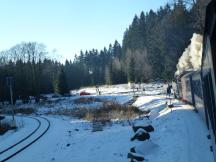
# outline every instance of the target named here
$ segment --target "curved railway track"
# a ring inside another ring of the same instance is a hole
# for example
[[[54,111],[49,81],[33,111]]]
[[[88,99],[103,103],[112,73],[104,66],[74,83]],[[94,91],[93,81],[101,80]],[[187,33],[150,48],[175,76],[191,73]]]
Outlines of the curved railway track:
[[[50,122],[47,118],[43,117],[36,117],[38,118],[33,117],[29,117],[27,118],[31,118],[37,121],[38,124],[36,128],[29,134],[25,137],[20,140],[14,144],[1,151],[0,152],[0,162],[4,162],[12,158],[21,152],[26,149],[37,141],[44,135],[46,134],[50,127]],[[44,123],[45,121],[47,125],[44,130],[40,132],[40,128],[42,127],[42,123]],[[33,136],[38,133],[39,134],[35,137],[33,137]],[[9,152],[14,149],[15,150],[11,152],[13,153],[7,153]],[[25,142],[29,140],[29,141],[26,145]],[[4,155],[4,154],[10,154],[5,156]],[[43,122],[40,120],[38,119],[42,119],[43,121]],[[24,142],[24,146],[23,144]]]

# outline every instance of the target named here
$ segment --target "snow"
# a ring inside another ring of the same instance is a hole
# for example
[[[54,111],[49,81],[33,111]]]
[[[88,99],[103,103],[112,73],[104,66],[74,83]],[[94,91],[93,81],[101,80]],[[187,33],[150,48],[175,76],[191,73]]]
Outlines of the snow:
[[[152,152],[157,153],[156,151],[159,151],[156,149],[159,149],[159,146],[151,141],[152,140],[148,140],[148,141],[143,142],[140,144],[136,146],[135,147],[136,154],[137,152],[138,154],[143,156],[143,154],[146,158],[146,156],[151,154],[154,153]]]
[[[48,124],[44,119],[40,119],[41,121],[41,126],[40,126],[38,131],[37,131],[31,136],[29,136],[29,138],[25,140],[11,149],[7,151],[0,155],[0,161],[1,161],[6,158],[8,157],[17,151],[21,149],[26,146],[39,136],[45,131],[48,125]],[[17,135],[13,135],[9,138],[6,138],[8,139],[1,142],[2,148],[1,146],[0,152],[6,149],[11,146],[15,143],[16,143],[30,134],[32,132],[25,133],[22,131],[19,132],[19,137],[18,139],[17,137]],[[31,119],[29,120],[33,120],[35,119]],[[14,140],[16,137],[17,139],[15,140]],[[32,122],[33,121],[29,122],[32,123]],[[37,127],[33,128],[36,129],[36,128]],[[20,118],[22,118],[21,116]],[[27,117],[23,117],[25,118]],[[27,119],[23,119],[25,120]]]
[[[161,96],[142,96],[138,98],[134,104],[133,102],[133,106],[139,107],[142,110],[146,110],[157,109],[159,107],[164,106],[166,102],[166,98]]]
[[[142,83],[144,84],[137,84],[134,86],[138,88],[138,91],[135,87],[135,90],[131,89],[127,84],[123,84],[110,86],[104,85],[106,86],[100,86],[99,88],[101,92],[101,95],[97,95],[95,87],[88,87],[82,88],[79,90],[70,91],[73,95],[70,97],[65,97],[51,98],[52,94],[47,94],[44,96],[48,97],[46,101],[42,101],[42,102],[38,104],[31,101],[32,103],[25,104],[21,104],[19,101],[16,105],[16,108],[30,108],[35,109],[36,112],[37,110],[37,114],[49,114],[53,112],[56,112],[70,109],[81,108],[100,108],[103,104],[103,102],[107,101],[116,102],[120,104],[124,104],[128,102],[133,99],[133,96],[141,96],[145,95],[145,97],[151,97],[154,95],[159,95],[164,94],[166,90],[166,86],[160,83],[154,83],[146,84]],[[82,98],[93,98],[101,100],[101,101],[92,102],[86,103],[74,103],[75,99],[76,100]],[[92,95],[84,96],[79,96],[79,92],[82,92],[80,91],[85,91],[90,93]],[[144,87],[145,91],[142,91]]]
[[[138,154],[142,155],[150,162],[201,162],[205,161],[212,162],[214,161],[212,152],[210,152],[210,141],[207,139],[208,131],[205,124],[198,114],[194,111],[192,107],[173,99],[174,108],[171,110],[165,106],[167,96],[164,96],[164,87],[151,84],[152,85],[145,85],[145,89],[154,95],[140,93],[139,96],[133,105],[138,107],[142,110],[151,110],[151,115],[150,119],[143,117],[130,120],[136,125],[140,125],[144,126],[150,124],[154,127],[155,131],[150,133],[150,140],[141,142],[139,141],[130,141],[130,139],[134,133],[128,121],[124,121],[116,120],[105,126],[104,125],[103,131],[97,132],[92,132],[92,123],[84,120],[79,120],[71,117],[55,115],[45,116],[50,120],[51,124],[50,130],[42,138],[27,149],[10,160],[10,162],[40,161],[41,162],[69,162],[74,161],[79,162],[83,162],[87,161],[92,162],[111,162],[124,162],[128,161],[127,156],[130,148],[134,147]],[[132,99],[133,92],[125,85],[116,85],[118,86],[100,88],[103,90],[102,96],[98,96],[93,94],[91,96],[107,100],[115,101],[123,104]],[[1,137],[0,138],[0,148],[6,144],[5,142],[14,139],[13,142],[20,138],[20,134],[24,134],[31,131],[32,127],[29,126],[35,124],[30,120],[23,117],[24,125],[14,133],[10,132]],[[75,98],[79,98],[81,96],[75,96],[61,101],[62,108],[67,104],[71,105],[71,103]],[[55,110],[61,105],[55,102]],[[41,111],[46,108],[45,105],[40,107]],[[108,94],[113,92],[117,92],[114,94]]]
[[[114,161],[125,161],[125,157],[126,153],[123,152],[127,150],[129,144],[128,140],[131,134],[128,130],[129,128],[128,126],[124,127],[117,125],[107,129],[106,131],[93,133],[91,130],[88,130],[89,123],[78,122],[77,120],[71,122],[67,119],[55,118],[50,117],[51,122],[53,125],[47,135],[40,140],[40,142],[36,143],[30,148],[10,161],[31,161],[35,159],[42,162],[52,161],[52,159],[56,159],[53,161],[60,161],[64,162],[75,161],[110,161],[111,158],[113,162]],[[75,131],[78,127],[80,131]],[[125,137],[126,134],[127,138],[121,138],[122,136]],[[70,144],[69,148],[66,144]],[[68,132],[70,129],[71,133]],[[121,143],[121,145],[117,144]]]
[[[214,161],[213,156],[209,149],[210,143],[207,139],[207,129],[201,118],[193,111],[192,107],[187,106],[183,104],[175,104],[175,107],[171,113],[169,109],[164,111],[158,116],[154,122],[154,126],[156,126],[157,131],[153,133],[152,140],[160,146],[160,150],[156,156],[152,157],[153,161],[180,161],[178,162],[185,161],[192,161],[196,162],[207,161]],[[151,157],[148,158],[151,159]]]
[[[5,133],[4,135],[0,136],[0,152],[9,146],[15,143],[29,134],[37,127],[37,123],[36,121],[31,119],[32,118],[21,117],[17,116],[16,118],[15,116],[16,124],[18,127],[18,129],[16,130],[12,130]],[[8,116],[7,116],[6,118],[12,118]]]
[[[17,104],[16,107],[18,109],[26,109],[31,108],[36,110],[37,114],[49,114],[52,112],[56,112],[70,109],[81,108],[99,108],[104,104],[102,103],[107,101],[116,102],[120,104],[124,104],[131,100],[133,97],[133,95],[129,94],[117,94],[111,95],[103,94],[105,95],[96,96],[98,95],[79,96],[66,97],[56,98],[49,98],[48,100],[38,104],[34,103],[22,104]],[[97,99],[100,101],[92,102],[92,101],[85,103],[75,103],[75,100],[80,99],[82,98],[92,98]],[[10,108],[10,106],[7,107]]]
[[[164,84],[160,83],[151,83],[147,84],[144,83],[140,84],[135,84],[135,88],[133,89],[127,84],[123,84],[108,86],[109,85],[99,86],[99,89],[102,95],[107,95],[131,94],[139,94],[152,95],[156,95],[160,94],[165,93],[165,91]],[[78,94],[83,91],[90,93],[92,95],[96,95],[96,87],[87,87],[76,90],[71,91],[71,94]],[[143,92],[143,88],[145,89]],[[137,90],[138,88],[138,92]]]
[[[117,85],[109,86],[110,85],[99,86],[99,91],[100,89],[101,94],[121,94],[131,92],[133,92],[133,88],[132,90],[127,84],[121,84]],[[79,90],[71,91],[72,94],[76,94],[83,91],[90,93],[94,95],[96,95],[97,94],[96,89],[96,87],[84,87],[86,88],[82,88]]]

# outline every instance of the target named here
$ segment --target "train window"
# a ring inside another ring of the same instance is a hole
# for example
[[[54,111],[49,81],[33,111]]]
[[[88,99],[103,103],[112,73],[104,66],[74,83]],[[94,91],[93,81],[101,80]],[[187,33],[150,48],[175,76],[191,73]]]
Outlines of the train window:
[[[203,98],[202,94],[201,81],[199,80],[193,80],[193,85],[192,83],[194,93],[195,95],[202,99]]]
[[[186,81],[186,87],[188,91],[191,91],[190,80],[188,78]]]
[[[211,75],[209,72],[208,75],[205,76],[204,79],[205,96],[205,102],[206,102],[205,104],[207,108],[208,113],[210,118],[210,120],[214,134],[215,136],[216,134],[216,115],[215,102],[213,88],[212,80]]]

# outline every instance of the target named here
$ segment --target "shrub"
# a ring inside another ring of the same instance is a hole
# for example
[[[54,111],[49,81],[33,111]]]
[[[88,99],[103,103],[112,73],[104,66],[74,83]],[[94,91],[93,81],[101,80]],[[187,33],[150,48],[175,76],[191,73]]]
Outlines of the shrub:
[[[103,102],[103,100],[98,98],[92,97],[83,97],[73,100],[74,104],[88,104],[94,102]]]
[[[2,135],[8,131],[9,130],[15,129],[15,127],[13,127],[9,124],[8,123],[4,123],[0,125],[0,135]]]
[[[80,119],[81,119],[85,118],[87,113],[88,113],[89,109],[87,108],[82,107],[84,108],[80,108],[66,109],[60,109],[56,111],[52,111],[45,113],[48,115],[60,115],[71,116],[76,117]]]
[[[27,114],[31,114],[35,113],[35,109],[33,108],[18,108],[14,110],[15,114],[18,113],[25,114],[29,115]]]
[[[95,109],[97,108],[89,108],[81,107],[83,108],[64,109],[63,110],[59,109],[58,111],[50,112],[46,113],[48,114],[59,115],[71,116],[76,117],[80,119],[84,119],[90,121],[100,121],[102,124],[110,121],[113,119],[128,119],[133,118],[146,113],[147,112],[140,111],[137,107],[125,105],[123,105],[113,102],[104,102],[101,108]]]
[[[137,108],[138,107],[123,105],[113,102],[105,102],[101,108],[100,109],[96,109],[94,113],[94,118],[98,120],[103,120],[120,119],[126,119],[133,118],[142,114],[144,113]]]
[[[24,114],[28,114],[26,115],[31,114],[32,114],[36,112],[36,109],[31,107],[27,107],[23,108],[24,107],[15,108],[14,106],[14,113],[17,114],[19,113]],[[13,108],[12,107],[8,107],[8,108],[2,110],[2,113],[9,114],[13,114],[13,110],[12,112]]]

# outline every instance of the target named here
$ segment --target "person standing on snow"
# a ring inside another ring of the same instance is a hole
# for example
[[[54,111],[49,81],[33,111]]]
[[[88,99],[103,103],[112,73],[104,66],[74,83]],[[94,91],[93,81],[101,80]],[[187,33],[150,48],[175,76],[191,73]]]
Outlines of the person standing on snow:
[[[172,92],[172,84],[171,86],[168,82],[167,89],[166,98],[168,99],[169,98],[170,99]],[[168,102],[165,103],[168,104]]]
[[[173,85],[168,84],[167,89],[167,96],[170,96],[168,97],[170,102],[169,105],[167,100],[166,103],[171,110],[172,113],[172,108],[174,107],[172,103],[171,102],[171,94],[173,93],[172,86]]]
[[[167,96],[169,96],[170,98],[172,90],[172,85],[169,85],[168,83],[167,90]]]

